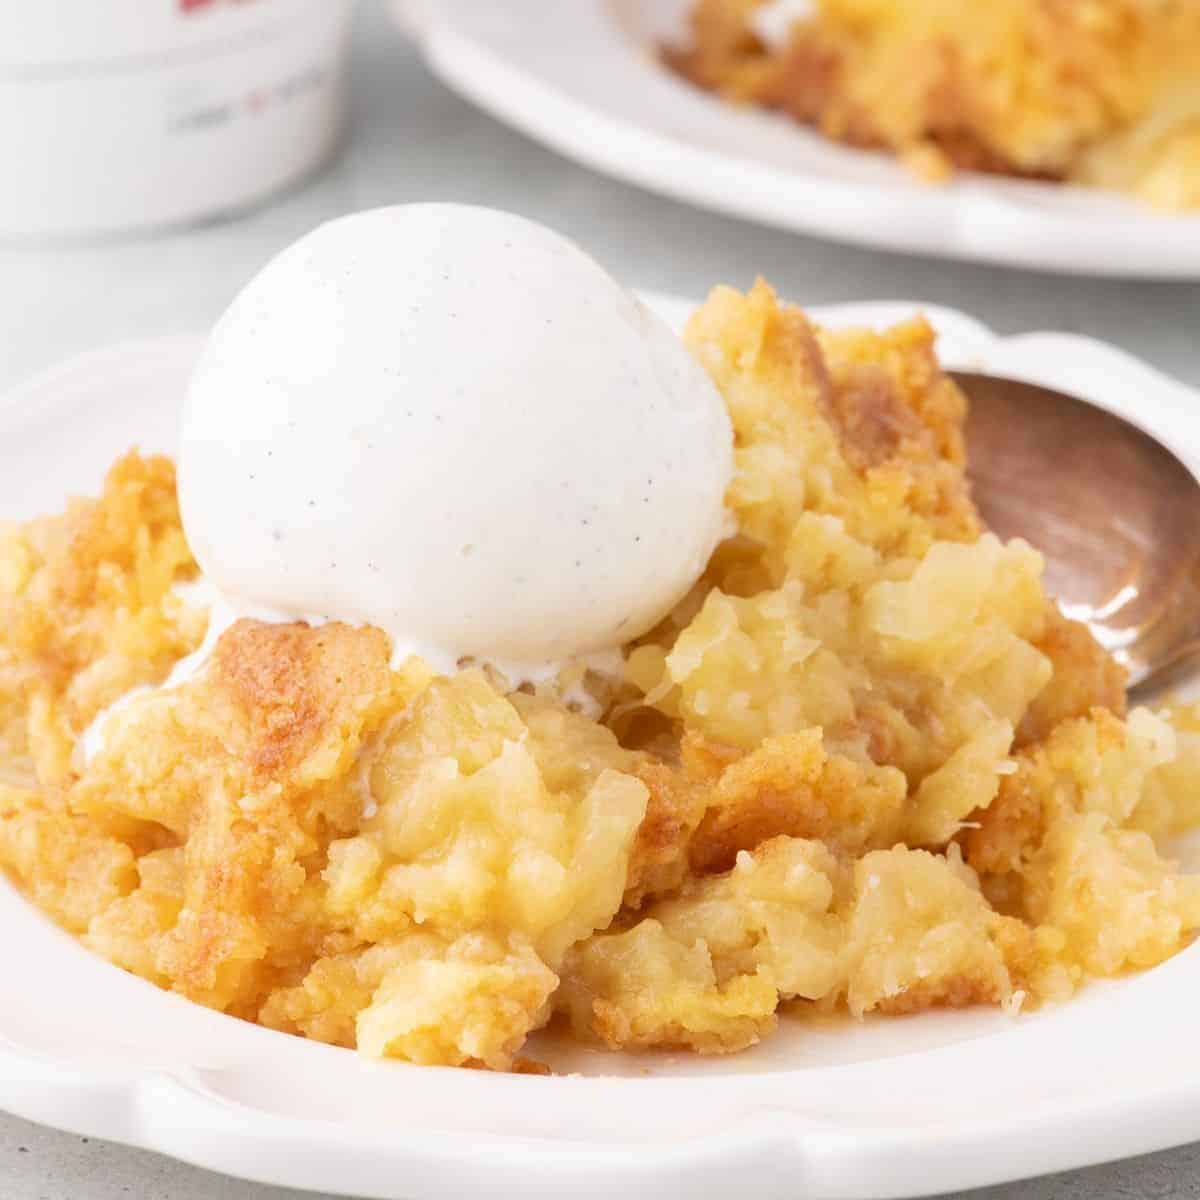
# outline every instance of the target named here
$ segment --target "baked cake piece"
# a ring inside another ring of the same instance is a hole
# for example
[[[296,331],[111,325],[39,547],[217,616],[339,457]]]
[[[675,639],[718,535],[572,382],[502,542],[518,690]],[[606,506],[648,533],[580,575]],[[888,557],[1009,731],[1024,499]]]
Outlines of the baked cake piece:
[[[986,3],[949,3],[944,0],[814,0],[809,14],[787,22],[784,0],[696,0],[685,44],[665,49],[666,60],[688,79],[731,100],[781,110],[840,142],[891,151],[924,178],[944,179],[956,168],[1098,185],[1133,193],[1149,204],[1168,209],[1200,208],[1200,4],[1195,0],[990,0]]]

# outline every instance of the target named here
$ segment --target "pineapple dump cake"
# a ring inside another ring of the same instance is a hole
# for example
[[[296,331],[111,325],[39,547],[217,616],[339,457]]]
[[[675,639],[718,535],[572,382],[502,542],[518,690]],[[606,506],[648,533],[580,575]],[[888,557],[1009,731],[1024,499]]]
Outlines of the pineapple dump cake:
[[[1159,854],[1156,841],[1200,822],[1200,706],[1125,712],[1123,675],[1082,626],[1066,620],[1042,591],[1040,555],[1021,541],[1004,544],[982,527],[964,478],[964,396],[938,366],[931,327],[917,319],[882,332],[822,330],[760,282],[745,294],[719,286],[690,321],[684,342],[728,407],[736,463],[725,501],[735,520],[688,592],[659,623],[627,642],[605,667],[580,662],[518,687],[488,662],[448,670],[396,651],[393,637],[372,622],[220,619],[205,595],[181,520],[172,461],[131,452],[113,465],[98,497],[0,532],[0,864],[29,899],[111,963],[206,1006],[283,1031],[418,1063],[533,1069],[520,1055],[528,1034],[551,1022],[613,1050],[668,1046],[731,1053],[768,1038],[778,1022],[829,1012],[900,1014],[941,1006],[1030,1007],[1067,998],[1087,980],[1152,966],[1185,947],[1200,923],[1200,883]]]
[[[995,0],[984,3],[951,3],[935,0],[694,0],[685,41],[664,51],[667,61],[687,79],[736,103],[775,108],[841,142],[890,151],[926,180],[945,180],[955,167],[1093,185],[1125,191],[1160,209],[1200,208],[1200,4],[1195,0]]]

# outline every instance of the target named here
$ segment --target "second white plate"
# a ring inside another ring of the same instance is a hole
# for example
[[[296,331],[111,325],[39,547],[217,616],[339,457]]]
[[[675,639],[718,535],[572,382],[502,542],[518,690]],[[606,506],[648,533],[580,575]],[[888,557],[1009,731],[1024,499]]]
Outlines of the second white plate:
[[[675,78],[656,62],[651,47],[680,26],[687,0],[391,0],[416,35],[430,65],[443,81],[502,120],[587,166],[687,202],[803,233],[881,248],[1071,273],[1200,279],[1200,215],[1158,214],[1122,196],[1092,189],[964,174],[946,187],[922,186],[891,158],[834,144],[780,116],[730,107]]]

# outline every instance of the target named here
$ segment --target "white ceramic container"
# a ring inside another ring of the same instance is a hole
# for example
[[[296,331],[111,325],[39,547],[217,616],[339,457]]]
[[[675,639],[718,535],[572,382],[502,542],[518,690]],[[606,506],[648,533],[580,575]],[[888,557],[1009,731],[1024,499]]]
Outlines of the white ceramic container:
[[[346,37],[351,0],[42,0],[0,7],[0,238],[104,235],[215,218],[254,203],[315,168],[333,149],[342,123]]]

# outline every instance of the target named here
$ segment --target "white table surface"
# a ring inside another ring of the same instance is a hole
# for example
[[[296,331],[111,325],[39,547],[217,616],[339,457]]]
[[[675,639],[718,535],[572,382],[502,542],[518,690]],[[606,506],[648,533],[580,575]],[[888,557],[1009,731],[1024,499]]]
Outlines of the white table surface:
[[[965,310],[1003,332],[1056,327],[1105,338],[1200,387],[1200,285],[1076,279],[882,254],[822,243],[728,220],[643,194],[575,167],[478,113],[437,84],[372,0],[364,0],[356,34],[352,134],[343,155],[324,175],[272,205],[238,220],[148,240],[68,247],[0,247],[0,390],[74,353],[124,339],[202,330],[212,322],[249,274],[275,252],[324,219],[361,208],[412,200],[457,200],[506,207],[573,235],[630,285],[698,297],[715,281],[747,285],[761,271],[788,297],[804,303],[915,297]],[[152,1155],[49,1131],[0,1114],[0,1199],[7,1200],[301,1200],[301,1193],[226,1180]],[[972,1193],[973,1200],[1136,1200],[1200,1197],[1200,1145],[1105,1167]]]

